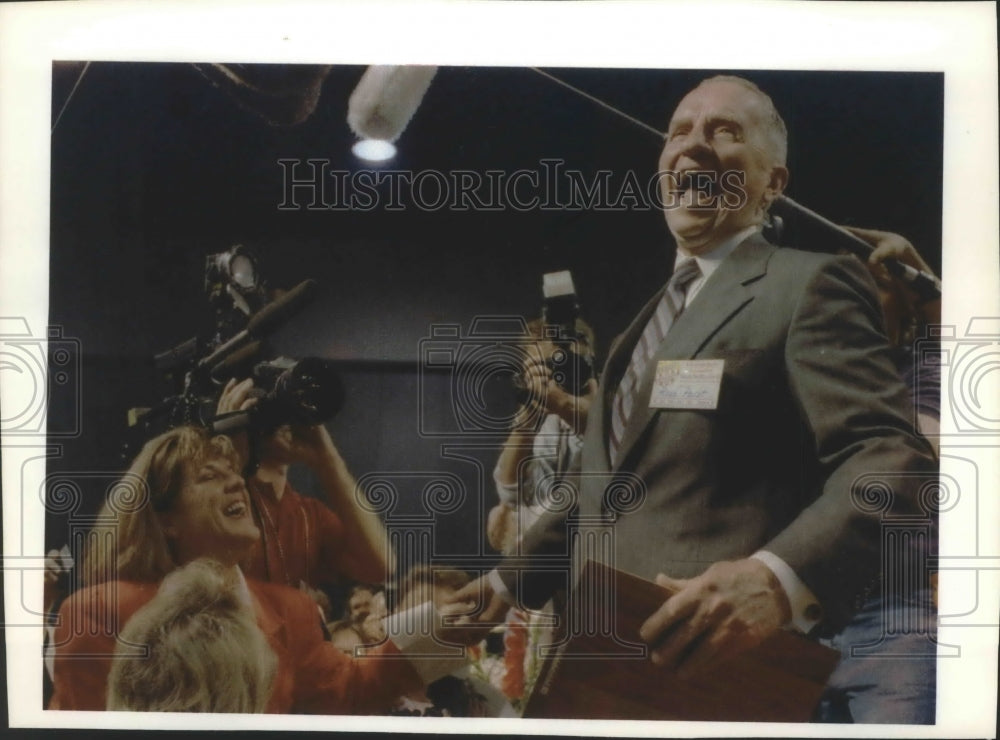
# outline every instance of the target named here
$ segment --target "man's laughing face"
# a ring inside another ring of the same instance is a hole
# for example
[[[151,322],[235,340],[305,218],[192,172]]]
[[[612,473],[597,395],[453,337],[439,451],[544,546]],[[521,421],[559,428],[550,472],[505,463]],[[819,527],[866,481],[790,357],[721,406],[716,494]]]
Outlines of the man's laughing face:
[[[750,225],[761,223],[767,206],[781,191],[787,181],[787,170],[777,162],[769,136],[766,104],[756,93],[740,84],[724,80],[712,80],[697,87],[682,100],[672,117],[659,163],[663,204],[667,223],[681,250],[690,255],[701,254]]]

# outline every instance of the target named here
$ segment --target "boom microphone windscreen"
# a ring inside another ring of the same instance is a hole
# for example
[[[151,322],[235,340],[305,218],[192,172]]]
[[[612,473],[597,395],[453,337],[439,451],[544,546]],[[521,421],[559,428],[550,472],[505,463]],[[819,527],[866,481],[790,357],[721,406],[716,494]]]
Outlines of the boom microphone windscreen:
[[[412,66],[374,65],[366,70],[349,99],[347,121],[351,129],[361,138],[395,141],[400,136],[419,106],[437,70],[437,66]]]

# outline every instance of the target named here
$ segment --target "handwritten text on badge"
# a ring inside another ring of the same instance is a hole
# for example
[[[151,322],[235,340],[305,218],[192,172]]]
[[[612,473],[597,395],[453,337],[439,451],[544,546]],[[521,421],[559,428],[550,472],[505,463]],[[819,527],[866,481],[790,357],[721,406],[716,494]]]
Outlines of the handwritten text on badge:
[[[695,409],[716,409],[725,361],[721,359],[707,360],[661,361],[657,363],[656,373],[649,404],[650,408]]]

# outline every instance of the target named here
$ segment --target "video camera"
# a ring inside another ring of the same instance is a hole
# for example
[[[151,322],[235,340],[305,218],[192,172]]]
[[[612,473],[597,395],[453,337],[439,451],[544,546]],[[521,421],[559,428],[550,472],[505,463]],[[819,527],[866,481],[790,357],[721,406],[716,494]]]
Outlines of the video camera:
[[[542,339],[549,339],[556,348],[546,360],[547,367],[551,370],[553,379],[561,389],[574,396],[580,396],[585,393],[588,382],[596,376],[592,351],[582,354],[576,351],[580,341],[590,343],[578,325],[580,306],[570,271],[560,271],[543,274]],[[513,380],[518,402],[524,404],[529,398],[530,392],[523,374],[516,373]]]
[[[344,392],[340,377],[332,361],[313,356],[297,360],[279,356],[267,345],[267,338],[316,298],[317,283],[309,279],[268,302],[266,285],[257,272],[257,261],[247,248],[238,244],[226,252],[210,255],[206,258],[205,289],[216,315],[210,337],[195,336],[154,357],[155,366],[177,390],[155,407],[129,410],[129,424],[142,444],[147,439],[180,425],[199,425],[219,435],[248,427],[264,434],[285,423],[318,424],[333,418],[343,406]],[[216,408],[221,390],[228,378],[253,377],[258,402],[251,409],[216,415]],[[130,457],[132,444],[126,444],[124,455]]]

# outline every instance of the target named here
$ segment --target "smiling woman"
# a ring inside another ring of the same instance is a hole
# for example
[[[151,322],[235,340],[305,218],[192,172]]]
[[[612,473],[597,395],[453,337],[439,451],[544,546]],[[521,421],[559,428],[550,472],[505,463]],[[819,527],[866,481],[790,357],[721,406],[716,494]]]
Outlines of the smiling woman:
[[[135,638],[145,632],[127,628],[131,618],[156,597],[162,582],[173,570],[202,558],[214,562],[226,583],[235,584],[235,592],[220,589],[214,602],[235,594],[252,609],[253,618],[278,662],[263,706],[268,712],[331,713],[375,713],[389,709],[395,698],[449,672],[465,660],[437,660],[432,667],[399,659],[434,647],[430,626],[439,620],[427,604],[399,616],[397,624],[410,626],[408,634],[387,625],[388,640],[355,662],[322,638],[318,612],[308,596],[287,586],[244,579],[237,565],[260,535],[249,513],[246,487],[237,472],[240,462],[227,437],[210,437],[201,429],[181,426],[148,442],[107,501],[89,538],[84,567],[87,587],[76,592],[63,604],[53,645],[55,670],[52,709],[99,710],[108,706],[108,678],[114,662],[165,660],[155,653],[165,641]],[[193,707],[225,712],[230,705],[214,699],[238,694],[241,687],[215,681],[195,689],[200,698]],[[238,666],[255,664],[262,651],[253,641],[240,641],[247,654],[232,655],[233,671],[223,672],[229,683],[248,679]],[[119,680],[110,706],[115,709],[114,695],[134,695],[133,688]],[[146,676],[142,671],[115,672],[115,676]],[[197,610],[170,619],[195,620]],[[177,706],[170,702],[142,706]],[[218,634],[220,642],[233,636]]]
[[[247,491],[242,477],[228,458],[207,459],[200,465],[189,465],[187,473],[188,483],[182,488],[171,509],[160,515],[165,534],[177,559],[186,562],[198,556],[210,556],[226,564],[236,564],[241,554],[261,536],[250,514]]]
[[[235,565],[232,555],[241,554],[260,536],[246,510],[246,493],[242,478],[234,472],[240,468],[239,458],[228,438],[221,436],[210,438],[202,431],[191,427],[181,427],[152,440],[141,450],[120,482],[112,489],[97,518],[87,544],[83,567],[84,585],[92,585],[110,580],[159,581],[179,565],[200,556],[212,557],[227,565]],[[242,515],[235,516],[237,507],[243,503]]]

